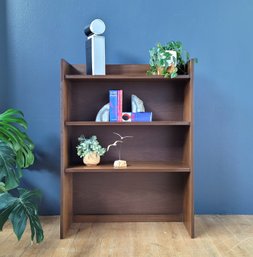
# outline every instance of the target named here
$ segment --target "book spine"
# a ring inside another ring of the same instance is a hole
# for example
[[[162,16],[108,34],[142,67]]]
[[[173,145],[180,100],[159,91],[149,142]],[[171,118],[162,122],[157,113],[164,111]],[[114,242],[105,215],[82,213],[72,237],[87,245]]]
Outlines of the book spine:
[[[110,105],[109,112],[109,116],[110,122],[117,122],[118,120],[118,90],[109,90],[109,101]]]
[[[152,120],[152,112],[138,112],[136,113],[132,113],[132,122],[151,122]]]
[[[118,122],[122,122],[122,110],[123,106],[122,108],[123,102],[123,92],[122,90],[118,90]]]

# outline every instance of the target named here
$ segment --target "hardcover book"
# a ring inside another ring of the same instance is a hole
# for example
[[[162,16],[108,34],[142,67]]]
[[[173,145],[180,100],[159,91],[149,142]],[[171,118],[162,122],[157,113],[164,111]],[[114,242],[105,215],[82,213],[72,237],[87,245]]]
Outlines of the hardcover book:
[[[118,122],[122,122],[122,110],[123,106],[122,108],[123,102],[123,90],[118,90],[118,109],[117,107],[118,111]]]
[[[110,122],[117,122],[118,120],[118,90],[109,90],[109,102],[110,106],[109,111],[109,118]]]
[[[132,118],[131,116],[132,122],[151,122],[152,120],[152,112],[138,112],[136,113],[132,113]]]

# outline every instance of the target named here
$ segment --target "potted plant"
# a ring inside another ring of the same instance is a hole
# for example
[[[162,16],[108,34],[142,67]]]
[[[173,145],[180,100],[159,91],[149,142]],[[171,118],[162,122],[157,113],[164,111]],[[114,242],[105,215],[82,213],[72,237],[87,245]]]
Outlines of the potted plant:
[[[183,48],[183,44],[179,41],[172,41],[163,46],[159,43],[149,51],[150,55],[150,70],[146,71],[148,75],[162,75],[165,77],[172,78],[176,77],[178,73],[181,74],[185,74],[186,72],[186,63],[189,61],[190,57],[188,52]]]
[[[78,139],[79,143],[77,147],[77,155],[81,158],[83,158],[83,161],[85,165],[90,166],[96,166],[100,161],[100,156],[102,156],[105,154],[106,150],[106,149],[101,146],[98,141],[96,136],[94,134],[92,137],[88,138],[85,138],[82,134]]]
[[[27,225],[27,220],[29,221],[31,232],[31,242],[35,241],[39,244],[44,238],[43,231],[38,214],[37,201],[40,196],[40,192],[37,190],[32,190],[32,191],[19,187],[20,179],[22,176],[22,169],[28,167],[34,163],[34,156],[33,152],[34,146],[31,140],[25,132],[27,125],[22,112],[14,109],[9,109],[0,115],[0,229],[1,231],[8,218],[12,224],[14,231],[19,241],[20,240]]]

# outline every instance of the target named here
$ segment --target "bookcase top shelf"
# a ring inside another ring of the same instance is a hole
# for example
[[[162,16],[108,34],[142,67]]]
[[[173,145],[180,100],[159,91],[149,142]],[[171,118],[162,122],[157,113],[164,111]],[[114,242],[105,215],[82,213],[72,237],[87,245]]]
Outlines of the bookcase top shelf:
[[[65,171],[66,173],[91,172],[119,172],[117,173],[126,172],[186,172],[190,173],[190,167],[184,164],[178,163],[180,164],[174,164],[163,162],[128,162],[128,166],[125,168],[114,168],[112,163],[108,164],[102,164],[95,166],[84,166],[86,165],[68,167]]]
[[[65,79],[70,80],[129,80],[133,81],[138,80],[170,80],[169,78],[165,78],[162,76],[157,75],[153,75],[149,76],[144,74],[142,75],[130,75],[132,74],[128,75],[85,75],[65,75]],[[172,79],[173,80],[186,80],[190,79],[190,76],[188,75],[178,75],[177,77]]]
[[[187,74],[183,75],[179,75],[175,78],[171,79],[162,77],[164,76],[154,75],[149,76],[145,73],[149,70],[149,64],[110,64],[106,65],[106,75],[86,75],[86,69],[84,64],[76,64],[70,65],[69,63],[68,70],[63,77],[67,80],[104,80],[102,81],[109,80],[127,80],[131,81],[142,80],[149,80],[147,81],[154,80],[189,80],[191,75]]]
[[[65,124],[67,126],[190,126],[190,122],[186,121],[161,121],[143,122],[104,122],[86,121],[66,121]]]

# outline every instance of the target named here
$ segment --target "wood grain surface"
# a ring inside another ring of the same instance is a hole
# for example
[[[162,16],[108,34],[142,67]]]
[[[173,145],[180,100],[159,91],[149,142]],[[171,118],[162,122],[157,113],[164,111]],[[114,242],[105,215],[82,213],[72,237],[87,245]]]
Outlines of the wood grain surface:
[[[124,221],[154,220],[161,221],[161,217],[171,220],[175,217],[185,223],[191,237],[194,237],[193,158],[193,60],[188,63],[188,71],[186,75],[181,75],[174,79],[167,79],[160,76],[146,76],[149,65],[106,65],[107,76],[85,76],[85,65],[71,65],[62,59],[61,74],[61,113],[62,149],[61,166],[62,181],[61,226],[61,238],[66,237],[72,221],[79,217],[79,221],[91,220]],[[102,106],[108,103],[108,93],[109,89],[123,89],[123,109],[126,113],[131,111],[131,95],[134,94],[143,100],[146,110],[153,113],[153,123],[144,123],[146,122],[126,124],[98,123],[94,122],[96,115]],[[96,168],[83,168],[81,159],[76,154],[77,139],[82,134],[88,137],[96,135],[102,146],[106,147],[117,139],[112,132],[117,132],[122,135],[130,135],[134,138],[127,140],[122,147],[120,158],[118,148],[112,148],[101,160],[101,164]],[[112,168],[113,162],[119,158],[127,160],[130,165],[124,172],[118,172]]]
[[[58,235],[59,231],[59,217],[43,217],[42,221],[45,234],[45,241],[39,245],[31,245],[29,230],[26,230],[22,239],[18,242],[12,231],[12,226],[8,223],[0,234],[0,245],[1,249],[0,254],[1,257],[104,257],[209,257],[249,257],[253,256],[253,216],[228,216],[212,215],[214,216],[196,215],[195,219],[196,227],[196,238],[191,240],[183,224],[178,222],[152,222],[148,223],[140,222],[118,223],[79,223],[73,224],[69,232],[69,237],[65,239],[60,240]]]

